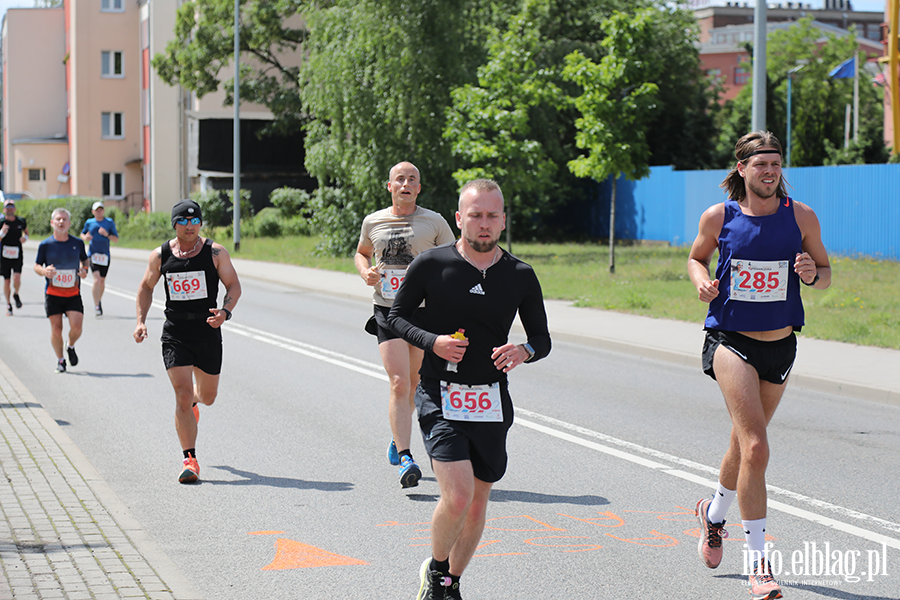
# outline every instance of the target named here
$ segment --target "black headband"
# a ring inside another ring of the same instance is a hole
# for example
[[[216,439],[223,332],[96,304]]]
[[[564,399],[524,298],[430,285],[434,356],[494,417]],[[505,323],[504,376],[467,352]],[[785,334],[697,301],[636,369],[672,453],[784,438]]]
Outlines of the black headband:
[[[738,161],[743,162],[756,155],[763,154],[775,153],[781,155],[781,152],[775,149],[767,148],[763,149],[759,149],[752,152],[743,158]]]

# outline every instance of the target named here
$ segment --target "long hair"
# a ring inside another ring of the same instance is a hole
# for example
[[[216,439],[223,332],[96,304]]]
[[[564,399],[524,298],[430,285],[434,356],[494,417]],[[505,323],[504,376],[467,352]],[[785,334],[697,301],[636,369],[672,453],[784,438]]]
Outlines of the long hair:
[[[758,149],[773,148],[780,154],[784,154],[781,144],[775,135],[768,131],[756,131],[745,135],[735,144],[735,157],[737,162],[720,185],[730,199],[740,202],[746,198],[746,191],[744,179],[738,172],[738,163],[746,163]],[[782,174],[776,193],[776,197],[781,198],[787,197],[786,182]]]

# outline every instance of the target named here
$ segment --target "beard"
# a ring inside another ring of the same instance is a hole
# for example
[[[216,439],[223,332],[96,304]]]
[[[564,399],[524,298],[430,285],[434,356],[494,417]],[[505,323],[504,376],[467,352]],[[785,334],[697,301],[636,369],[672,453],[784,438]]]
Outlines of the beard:
[[[761,184],[750,183],[748,186],[751,191],[758,196],[763,199],[768,199],[772,197],[777,193],[778,187],[777,183],[773,185],[771,192],[766,188],[768,187]]]
[[[471,238],[465,235],[465,239],[469,246],[473,248],[476,252],[485,253],[492,251],[497,245],[499,241],[499,237],[488,241],[483,241]]]

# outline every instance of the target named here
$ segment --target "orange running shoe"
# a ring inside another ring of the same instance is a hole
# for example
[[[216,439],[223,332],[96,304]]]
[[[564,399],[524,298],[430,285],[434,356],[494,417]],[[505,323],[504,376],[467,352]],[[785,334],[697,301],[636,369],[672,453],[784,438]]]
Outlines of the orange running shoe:
[[[753,600],[775,600],[783,597],[781,591],[780,587],[775,580],[771,571],[771,565],[768,560],[755,561],[749,579],[749,592]]]
[[[183,459],[183,469],[178,479],[180,483],[195,483],[199,478],[199,465],[197,459],[193,457]]]

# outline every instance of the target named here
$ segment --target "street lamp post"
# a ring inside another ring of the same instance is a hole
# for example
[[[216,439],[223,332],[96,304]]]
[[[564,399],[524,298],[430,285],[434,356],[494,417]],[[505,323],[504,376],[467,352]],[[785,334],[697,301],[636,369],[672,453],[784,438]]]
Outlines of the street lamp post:
[[[786,134],[787,138],[787,148],[786,153],[785,168],[789,168],[791,163],[791,156],[792,136],[791,131],[792,109],[792,82],[795,74],[803,68],[804,64],[801,64],[788,71],[787,92],[787,130]]]

